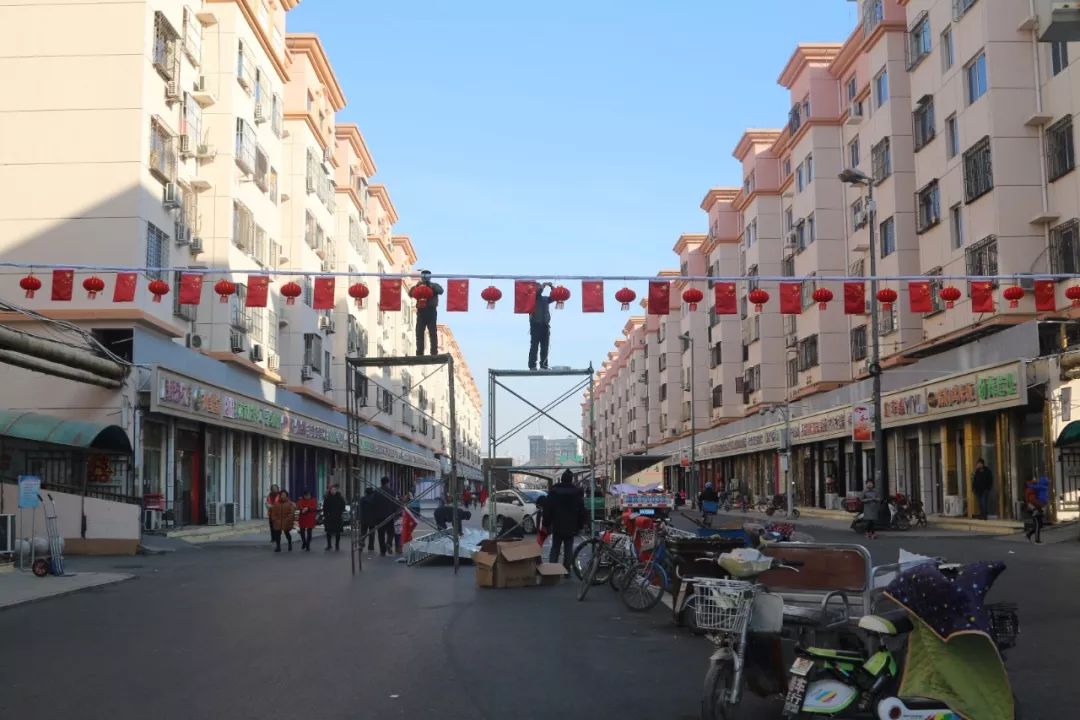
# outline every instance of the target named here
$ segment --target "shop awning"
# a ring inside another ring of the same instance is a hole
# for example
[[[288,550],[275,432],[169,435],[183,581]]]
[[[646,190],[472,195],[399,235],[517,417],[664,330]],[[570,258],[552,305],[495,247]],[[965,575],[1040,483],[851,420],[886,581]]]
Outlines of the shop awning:
[[[66,419],[50,415],[22,411],[0,410],[0,436],[81,448],[88,448],[110,452],[131,453],[132,448],[126,432],[119,426],[80,420]]]
[[[1065,426],[1059,435],[1055,444],[1060,446],[1061,445],[1080,443],[1080,421],[1072,421]]]

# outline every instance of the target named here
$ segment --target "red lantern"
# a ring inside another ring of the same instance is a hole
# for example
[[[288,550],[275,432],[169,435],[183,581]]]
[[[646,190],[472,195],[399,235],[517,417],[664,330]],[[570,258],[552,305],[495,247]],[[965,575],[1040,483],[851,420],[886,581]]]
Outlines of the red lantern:
[[[759,288],[750,292],[748,296],[749,301],[755,305],[755,309],[757,312],[761,312],[765,303],[767,303],[770,297],[768,292]]]
[[[481,294],[481,298],[487,303],[487,309],[494,309],[495,305],[502,297],[502,292],[495,286],[491,285],[484,289]]]
[[[947,309],[951,309],[954,307],[954,303],[961,298],[962,294],[959,288],[952,286],[948,286],[941,289],[939,293],[940,298],[945,301]]]
[[[813,300],[818,303],[820,310],[826,310],[829,302],[832,301],[834,296],[832,291],[826,288],[816,288],[812,295]]]
[[[300,296],[303,292],[302,287],[294,281],[290,281],[282,286],[280,290],[281,294],[286,298],[286,305],[294,305],[296,298]]]
[[[33,298],[36,291],[42,287],[42,283],[40,279],[31,273],[21,279],[19,284],[21,289],[25,290],[25,298]]]
[[[419,284],[410,289],[410,296],[416,300],[416,308],[421,309],[426,308],[429,300],[434,296],[434,292],[430,285],[423,284]]]
[[[1019,302],[1024,296],[1025,292],[1023,288],[1019,286],[1009,286],[1003,292],[1003,297],[1009,301],[1009,308],[1018,308]]]
[[[233,295],[236,291],[236,284],[227,279],[221,279],[214,285],[214,290],[220,297],[220,303],[227,303],[231,295]]]
[[[1066,289],[1064,294],[1066,298],[1072,301],[1072,308],[1080,307],[1080,286],[1073,285]]]
[[[882,308],[886,311],[891,311],[893,303],[898,299],[898,293],[893,288],[883,288],[878,291],[876,296],[878,301],[882,304]]]
[[[153,296],[153,302],[160,303],[162,296],[166,295],[170,290],[169,284],[163,280],[159,279],[155,279],[148,284],[148,289]]]
[[[696,288],[688,288],[682,293],[682,298],[688,305],[688,309],[691,311],[695,311],[698,305],[704,298],[702,291]]]
[[[348,289],[348,293],[356,302],[357,308],[362,308],[364,299],[368,297],[370,291],[366,284],[358,282],[351,285]]]
[[[615,293],[615,298],[617,302],[621,303],[621,310],[628,311],[632,302],[636,299],[636,293],[631,289],[627,287],[624,287]]]
[[[83,288],[87,291],[89,299],[95,299],[97,294],[105,289],[105,283],[99,276],[92,276],[83,280]]]
[[[564,286],[560,285],[553,288],[552,289],[550,294],[551,300],[555,301],[557,309],[561,309],[564,307],[564,303],[570,299],[572,293]]]

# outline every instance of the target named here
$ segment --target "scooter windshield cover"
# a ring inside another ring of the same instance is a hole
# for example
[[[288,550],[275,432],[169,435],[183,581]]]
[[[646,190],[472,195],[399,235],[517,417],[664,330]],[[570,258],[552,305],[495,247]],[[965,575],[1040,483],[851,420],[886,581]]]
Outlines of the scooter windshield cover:
[[[928,626],[936,635],[946,640],[955,634],[977,632],[991,636],[992,630],[990,616],[985,606],[985,595],[1006,566],[997,560],[969,564],[961,568],[951,577],[944,575],[935,563],[922,564],[901,573],[886,589],[887,594]]]

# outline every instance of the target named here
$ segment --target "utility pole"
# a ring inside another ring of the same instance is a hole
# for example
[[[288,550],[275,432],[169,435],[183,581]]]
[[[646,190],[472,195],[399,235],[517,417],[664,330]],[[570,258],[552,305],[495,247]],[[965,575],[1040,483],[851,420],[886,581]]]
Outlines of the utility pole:
[[[690,414],[691,429],[690,448],[690,491],[695,494],[700,492],[696,480],[697,473],[696,462],[696,396],[694,350],[694,340],[690,333],[686,332],[680,337],[688,343],[690,355],[690,393],[691,397]]]

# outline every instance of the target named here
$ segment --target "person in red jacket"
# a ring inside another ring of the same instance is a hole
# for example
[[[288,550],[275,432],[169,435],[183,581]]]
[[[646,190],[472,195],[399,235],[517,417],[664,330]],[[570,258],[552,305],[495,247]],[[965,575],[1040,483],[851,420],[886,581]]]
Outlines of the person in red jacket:
[[[301,498],[297,503],[297,507],[299,512],[299,521],[300,537],[302,544],[302,550],[309,551],[314,528],[317,520],[318,508],[316,500],[312,496],[310,490],[305,490]]]
[[[1034,543],[1041,544],[1041,530],[1045,520],[1045,514],[1044,505],[1039,496],[1037,481],[1033,477],[1025,485],[1024,505],[1025,523],[1025,534],[1029,542],[1034,538]]]

